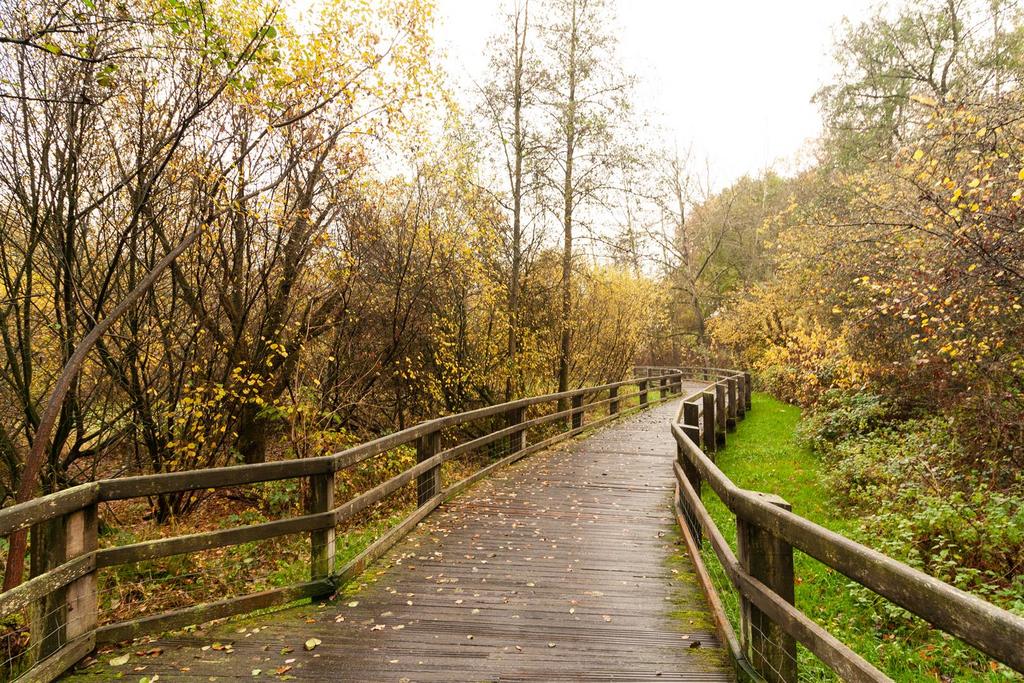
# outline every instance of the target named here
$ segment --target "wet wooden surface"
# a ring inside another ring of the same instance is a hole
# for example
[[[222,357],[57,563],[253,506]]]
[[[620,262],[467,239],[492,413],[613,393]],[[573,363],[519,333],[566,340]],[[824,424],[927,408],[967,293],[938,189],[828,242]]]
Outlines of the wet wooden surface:
[[[706,605],[678,537],[671,511],[673,442],[666,424],[679,406],[675,401],[596,432],[590,437],[523,460],[441,507],[358,581],[348,586],[335,600],[228,623],[190,634],[171,635],[123,650],[132,656],[127,664],[112,668],[108,661],[119,653],[103,653],[98,663],[72,676],[81,680],[107,680],[118,673],[132,681],[159,675],[159,680],[472,681],[562,680],[733,681],[724,650],[714,635]],[[302,646],[311,637],[323,641],[308,652]],[[158,657],[136,654],[161,647]]]

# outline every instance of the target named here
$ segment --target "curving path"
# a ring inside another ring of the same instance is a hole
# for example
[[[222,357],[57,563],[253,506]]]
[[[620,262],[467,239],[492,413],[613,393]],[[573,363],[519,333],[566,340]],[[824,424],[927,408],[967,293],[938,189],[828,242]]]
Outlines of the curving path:
[[[158,675],[160,681],[197,680],[438,681],[609,681],[727,681],[735,679],[707,614],[707,606],[679,540],[671,510],[673,442],[667,423],[680,404],[674,401],[594,433],[591,437],[524,459],[441,507],[336,600],[226,624],[202,633],[167,637],[130,651],[164,648],[161,656],[131,659],[145,670],[122,667],[126,681]],[[102,655],[102,662],[73,676],[82,680],[105,680],[115,672],[106,664],[113,655]],[[302,644],[311,637],[323,641],[307,652]],[[217,640],[231,651],[208,647]]]

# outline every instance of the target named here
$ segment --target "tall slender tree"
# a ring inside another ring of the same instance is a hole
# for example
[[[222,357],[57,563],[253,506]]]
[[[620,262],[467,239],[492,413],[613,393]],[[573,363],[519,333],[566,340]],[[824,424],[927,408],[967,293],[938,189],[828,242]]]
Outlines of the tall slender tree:
[[[550,22],[544,27],[547,75],[543,100],[550,117],[550,135],[546,148],[552,161],[547,180],[556,196],[552,209],[562,227],[562,240],[557,378],[559,392],[569,388],[572,363],[572,339],[574,243],[575,232],[581,221],[587,228],[589,214],[613,188],[616,167],[628,162],[630,155],[621,143],[630,108],[629,99],[632,81],[617,65],[614,36],[609,29],[614,23],[610,5],[604,0],[553,0],[550,5]]]

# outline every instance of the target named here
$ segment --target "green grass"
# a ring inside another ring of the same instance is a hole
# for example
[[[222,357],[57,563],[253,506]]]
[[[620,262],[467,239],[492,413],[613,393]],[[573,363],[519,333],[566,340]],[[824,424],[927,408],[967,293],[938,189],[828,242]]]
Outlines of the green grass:
[[[894,605],[858,586],[844,576],[798,551],[794,560],[797,607],[893,679],[900,681],[934,681],[951,675],[958,681],[1002,681],[1014,675],[1003,667],[981,673],[987,662],[976,651],[912,618]],[[815,454],[795,442],[794,432],[801,415],[800,409],[778,401],[765,394],[754,393],[752,410],[727,439],[727,446],[717,454],[717,464],[739,487],[777,494],[792,505],[793,512],[834,531],[857,539],[860,526],[857,519],[848,517],[825,483],[823,464]],[[704,502],[720,530],[735,550],[735,518],[705,485]],[[724,590],[727,582],[708,543],[702,553],[733,622],[737,624],[737,600],[734,591]],[[800,647],[800,680],[835,680],[835,676],[811,654]]]

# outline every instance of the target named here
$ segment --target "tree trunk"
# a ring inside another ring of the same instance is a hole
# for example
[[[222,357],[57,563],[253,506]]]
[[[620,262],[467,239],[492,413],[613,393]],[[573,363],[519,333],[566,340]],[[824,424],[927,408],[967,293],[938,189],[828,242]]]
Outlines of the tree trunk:
[[[565,167],[563,189],[563,217],[564,239],[562,259],[560,335],[560,346],[558,376],[558,391],[562,392],[568,390],[571,346],[570,330],[572,307],[572,257],[573,235],[572,229],[573,211],[573,168],[576,131],[575,127],[577,66],[576,57],[578,34],[576,4],[574,1],[572,11],[567,69],[568,87],[564,125],[565,139]]]

